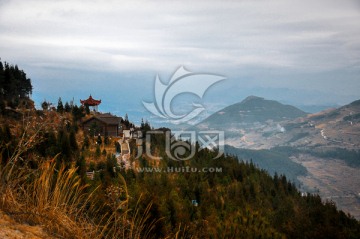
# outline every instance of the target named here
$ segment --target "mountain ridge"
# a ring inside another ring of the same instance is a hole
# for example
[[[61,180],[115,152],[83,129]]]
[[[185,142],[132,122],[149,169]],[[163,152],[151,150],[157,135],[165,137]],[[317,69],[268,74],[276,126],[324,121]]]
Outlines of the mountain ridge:
[[[307,115],[307,113],[295,107],[290,105],[286,105],[274,100],[268,100],[264,98],[251,95],[253,96],[249,96],[240,102],[228,106],[216,112],[205,119],[196,125],[195,127],[203,128],[203,126],[208,126],[209,128],[213,128],[217,126],[221,126],[225,122],[232,125],[237,124],[252,124],[256,122],[262,123],[269,120],[276,121],[281,121],[287,119],[292,119],[300,117]]]
[[[236,121],[231,118],[223,117],[221,123],[212,120],[211,116],[206,120],[197,125],[197,129],[219,130],[225,132],[226,152],[236,156],[243,160],[254,163],[272,174],[277,173],[284,174],[299,185],[302,191],[319,193],[324,198],[334,200],[340,208],[360,219],[360,211],[356,206],[360,196],[359,191],[360,185],[356,179],[360,173],[360,99],[339,107],[328,109],[315,113],[292,118],[275,117],[269,121],[271,114],[275,112],[268,109],[257,112],[268,114],[262,117],[268,120],[246,121]],[[268,106],[273,104],[277,104],[259,97],[250,96],[239,103],[226,107],[214,114],[227,110],[235,105],[248,106],[259,106],[258,102],[266,102]],[[283,104],[281,108],[287,109]]]

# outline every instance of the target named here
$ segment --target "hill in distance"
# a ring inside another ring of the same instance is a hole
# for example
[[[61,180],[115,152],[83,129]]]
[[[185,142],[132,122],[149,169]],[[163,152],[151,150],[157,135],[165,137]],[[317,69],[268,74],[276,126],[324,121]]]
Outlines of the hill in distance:
[[[269,100],[255,96],[249,96],[241,102],[231,105],[220,110],[210,116],[192,128],[198,130],[215,130],[224,131],[225,134],[226,144],[239,148],[260,149],[269,149],[275,145],[279,145],[283,143],[282,135],[285,131],[284,125],[289,122],[291,122],[295,119],[307,116],[307,113],[291,105],[285,105],[273,100]],[[270,136],[274,136],[271,141],[265,140],[264,139]]]
[[[250,96],[240,102],[221,109],[193,127],[199,130],[219,130],[225,132],[226,143],[237,148],[258,149],[268,149],[279,146],[304,147],[334,147],[355,150],[360,148],[360,109],[360,99],[342,107],[325,110],[314,114],[309,114],[291,105],[285,105],[273,100],[269,100],[254,96]]]
[[[352,213],[356,218],[360,218],[360,210],[358,209],[359,191],[360,160],[360,99],[342,107],[329,109],[313,114],[308,114],[294,107],[282,104],[278,102],[257,97],[251,96],[241,102],[222,109],[209,117],[196,126],[201,130],[221,130],[225,131],[226,147],[226,152],[247,161],[251,160],[257,165],[272,174],[277,173],[284,174],[298,185],[301,185],[302,190],[319,193],[323,198],[334,200],[341,209]]]
[[[263,123],[269,121],[276,121],[276,122],[285,120],[294,119],[300,117],[306,116],[308,114],[303,111],[293,106],[285,105],[273,100],[268,100],[260,97],[254,96],[250,96],[240,102],[224,108],[213,114],[203,121],[196,126],[198,128],[214,128],[219,127],[219,129],[226,128],[229,126],[241,125],[243,126],[248,125],[252,125],[255,123]]]

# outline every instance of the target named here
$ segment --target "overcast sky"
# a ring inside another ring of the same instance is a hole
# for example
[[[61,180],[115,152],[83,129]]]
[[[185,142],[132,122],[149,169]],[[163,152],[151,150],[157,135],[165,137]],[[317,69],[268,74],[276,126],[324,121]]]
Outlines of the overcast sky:
[[[128,111],[142,111],[141,102],[145,98],[151,101],[153,82],[157,73],[165,82],[181,64],[193,72],[208,72],[223,75],[227,77],[209,96],[209,106],[212,98],[214,108],[241,100],[246,95],[255,94],[298,105],[325,104],[342,104],[360,98],[360,1],[343,0],[309,1],[153,1],[70,1],[0,0],[0,56],[2,60],[19,65],[32,80],[35,87],[33,97],[37,103],[45,99],[55,101],[59,96],[67,100],[85,98],[91,93],[94,97],[104,99],[107,104],[102,106],[106,110],[121,112]]]

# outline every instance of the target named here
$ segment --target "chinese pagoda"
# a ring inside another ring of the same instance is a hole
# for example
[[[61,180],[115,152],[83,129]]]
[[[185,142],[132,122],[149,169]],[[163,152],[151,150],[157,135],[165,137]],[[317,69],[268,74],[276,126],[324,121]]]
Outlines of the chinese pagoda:
[[[91,95],[90,95],[88,99],[84,100],[80,100],[80,102],[83,106],[87,106],[93,111],[97,112],[98,110],[98,106],[101,102],[101,100],[97,100],[93,99]]]

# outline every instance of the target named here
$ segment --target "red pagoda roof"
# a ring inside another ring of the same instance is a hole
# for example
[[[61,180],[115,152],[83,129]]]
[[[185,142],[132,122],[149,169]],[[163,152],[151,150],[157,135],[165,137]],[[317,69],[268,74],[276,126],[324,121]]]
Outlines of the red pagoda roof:
[[[99,105],[101,102],[101,100],[97,100],[93,99],[91,95],[90,95],[88,99],[84,100],[80,100],[80,102],[82,105],[95,106]]]

